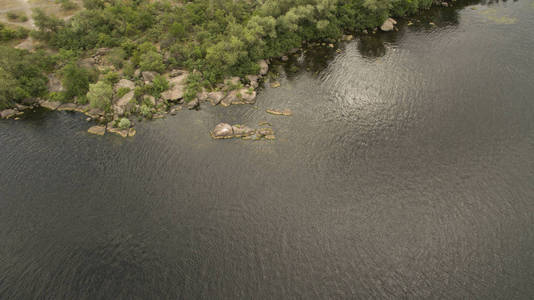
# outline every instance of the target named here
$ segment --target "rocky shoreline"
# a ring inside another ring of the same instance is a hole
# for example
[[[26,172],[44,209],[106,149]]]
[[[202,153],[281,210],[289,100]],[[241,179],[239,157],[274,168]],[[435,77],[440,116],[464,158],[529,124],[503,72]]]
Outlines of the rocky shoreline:
[[[18,120],[24,111],[40,107],[50,110],[78,112],[87,115],[87,121],[93,121],[98,124],[88,128],[88,133],[98,135],[111,133],[124,137],[133,137],[136,133],[134,122],[128,119],[134,117],[152,119],[163,118],[166,114],[175,115],[183,109],[195,110],[205,103],[227,107],[232,105],[255,104],[258,89],[268,73],[270,60],[261,60],[257,62],[260,68],[258,74],[248,75],[244,78],[234,77],[227,78],[212,90],[201,89],[193,100],[185,102],[184,97],[188,78],[191,74],[187,71],[175,69],[161,75],[157,72],[136,70],[132,80],[124,78],[120,79],[113,87],[115,98],[112,102],[110,109],[106,111],[92,107],[88,104],[64,103],[57,101],[38,99],[29,99],[22,104],[18,104],[13,108],[0,111],[0,118]],[[211,136],[216,139],[239,138],[259,140],[264,139],[271,140],[275,138],[274,133],[270,127],[254,129],[245,126],[220,123],[211,131]],[[137,102],[135,92],[137,87],[153,84],[158,76],[162,76],[169,82],[169,88],[161,93],[159,99],[147,94],[142,96],[143,102],[148,103],[148,107]],[[85,60],[86,64],[98,66],[102,56],[106,54],[108,49],[99,49],[93,56]],[[385,32],[395,30],[397,22],[393,18],[388,18],[379,29]],[[266,112],[273,115],[292,116],[292,110],[283,110],[267,109]],[[59,91],[63,89],[60,82],[52,77],[50,91]],[[353,35],[344,35],[339,41],[349,41],[353,39]],[[276,80],[269,83],[272,88],[280,87],[280,83]],[[296,48],[289,51],[288,55],[298,53],[303,48]],[[283,61],[287,61],[289,56],[285,55],[279,58]],[[321,43],[328,47],[333,48],[334,44]]]

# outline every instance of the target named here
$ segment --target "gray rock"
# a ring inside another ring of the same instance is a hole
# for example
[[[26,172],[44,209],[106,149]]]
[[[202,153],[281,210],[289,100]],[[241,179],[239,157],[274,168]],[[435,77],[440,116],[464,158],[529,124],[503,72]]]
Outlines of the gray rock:
[[[172,101],[176,101],[182,99],[184,95],[186,84],[188,73],[185,72],[180,75],[169,79],[170,89],[162,93],[161,96],[164,100]]]
[[[265,60],[261,60],[257,62],[260,67],[260,71],[259,74],[262,75],[262,76],[267,74],[268,72],[269,67],[267,61]]]
[[[252,90],[252,91],[246,88],[245,88],[238,90],[238,101],[235,102],[237,103],[231,103],[234,104],[254,104],[255,102],[256,95],[256,91]]]
[[[246,78],[250,83],[250,86],[255,89],[259,86],[259,76],[255,75],[247,75]]]
[[[98,125],[99,126],[93,126],[88,129],[88,133],[102,136],[103,135],[104,135],[106,131],[106,128],[107,127]]]
[[[140,74],[142,74],[143,79],[145,82],[146,83],[151,83],[155,78],[158,74],[158,73],[151,71],[144,71]]]
[[[216,105],[219,104],[224,97],[225,96],[224,92],[220,91],[216,91],[208,93],[208,99],[212,105]]]
[[[394,25],[398,23],[394,20],[395,19],[389,18],[388,19],[384,21],[384,22],[380,27],[381,30],[386,32],[388,31],[392,31],[394,29]]]
[[[135,84],[134,82],[127,79],[121,79],[116,85],[115,83],[114,90],[117,91],[122,88],[127,88],[131,90],[134,90],[135,88]]]
[[[289,60],[288,56],[285,56],[285,55],[281,57],[281,60],[284,61],[284,62]]]
[[[135,78],[139,78],[141,74],[141,73],[140,69],[136,69],[134,72],[134,76]]]
[[[134,91],[130,91],[118,100],[116,102],[113,106],[113,110],[120,116],[124,115],[127,106],[134,97]]]
[[[188,102],[187,103],[187,108],[191,110],[197,108],[199,106],[199,102],[198,98],[196,98]]]
[[[214,129],[211,134],[213,138],[218,138],[216,139],[225,138],[230,138],[234,136],[233,129],[231,125],[226,123],[221,123],[217,125],[216,125]]]
[[[204,90],[202,91],[198,93],[197,92],[197,97],[200,102],[203,102],[208,100],[208,92]]]
[[[16,103],[15,106],[18,111],[21,111],[29,109],[31,107],[22,104]]]
[[[61,105],[56,109],[59,111],[76,111],[78,107],[76,104],[72,103],[66,103]]]
[[[52,101],[40,100],[39,102],[40,106],[51,110],[56,110],[61,104],[60,102],[56,101]]]
[[[238,95],[238,91],[236,90],[231,90],[220,102],[220,104],[225,107],[227,107],[231,105],[232,103],[237,101],[238,100],[237,93]]]

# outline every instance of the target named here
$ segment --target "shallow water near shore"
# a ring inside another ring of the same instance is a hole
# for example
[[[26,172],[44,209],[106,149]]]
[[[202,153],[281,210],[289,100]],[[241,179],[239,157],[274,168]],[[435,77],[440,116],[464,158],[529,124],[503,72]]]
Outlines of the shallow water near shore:
[[[180,299],[287,299],[397,298],[530,299],[534,297],[534,122],[534,7],[530,1],[474,3],[461,8],[434,9],[416,18],[403,20],[398,32],[361,37],[333,49],[316,47],[275,66],[281,75],[279,88],[266,87],[259,93],[256,106],[204,107],[199,111],[180,111],[178,115],[136,125],[137,136],[126,139],[108,134],[102,137],[86,134],[90,124],[80,114],[39,110],[18,121],[0,121],[0,299]],[[275,141],[212,140],[208,132],[219,122],[255,126],[264,121],[270,122],[277,136]],[[291,117],[266,114],[265,109],[292,109]]]

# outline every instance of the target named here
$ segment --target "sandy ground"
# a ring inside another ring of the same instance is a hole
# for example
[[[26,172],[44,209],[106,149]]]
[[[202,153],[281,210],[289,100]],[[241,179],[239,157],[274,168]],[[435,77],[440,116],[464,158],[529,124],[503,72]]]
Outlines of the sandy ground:
[[[56,16],[62,18],[68,18],[74,14],[77,10],[70,11],[66,11],[62,10],[59,4],[57,4],[55,0],[0,0],[0,22],[15,24],[24,26],[28,28],[34,28],[34,22],[31,17],[33,8],[39,8],[46,12],[45,13]],[[24,13],[28,17],[28,21],[24,23],[18,22],[12,22],[7,19],[7,13],[10,12]],[[81,1],[73,1],[77,3],[80,8],[82,8]]]

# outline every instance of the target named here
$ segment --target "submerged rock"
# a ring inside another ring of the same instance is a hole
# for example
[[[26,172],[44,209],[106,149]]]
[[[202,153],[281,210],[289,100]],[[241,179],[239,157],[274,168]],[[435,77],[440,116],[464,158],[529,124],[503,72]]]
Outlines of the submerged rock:
[[[219,123],[214,129],[211,133],[211,136],[216,139],[221,139],[240,138],[248,140],[255,139],[253,140],[268,139],[275,139],[274,133],[273,129],[269,128],[261,128],[257,130],[251,128],[247,126],[241,125],[232,125],[225,123]]]
[[[249,136],[255,133],[255,130],[249,127],[240,125],[233,125],[232,128],[234,137],[242,137]]]
[[[290,116],[292,115],[292,111],[289,109],[285,109],[280,111],[280,110],[267,109],[266,112],[270,114],[277,115]]]
[[[270,84],[271,88],[277,88],[281,86],[280,82],[276,81],[274,82],[273,82]]]
[[[104,126],[99,125],[97,126],[93,126],[88,129],[88,133],[102,136],[103,135],[104,135],[106,131],[106,127]]]
[[[398,23],[394,20],[395,19],[389,18],[388,19],[384,21],[384,22],[380,27],[381,30],[386,32],[394,29],[394,25]]]

